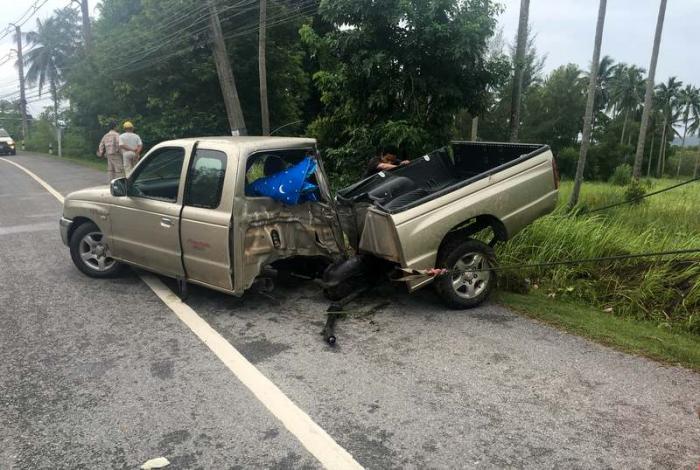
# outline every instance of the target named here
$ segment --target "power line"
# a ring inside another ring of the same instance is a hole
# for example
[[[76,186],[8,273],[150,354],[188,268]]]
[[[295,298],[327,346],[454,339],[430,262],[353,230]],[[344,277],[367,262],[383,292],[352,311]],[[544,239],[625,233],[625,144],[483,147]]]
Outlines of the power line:
[[[117,72],[127,68],[131,71],[136,71],[157,65],[166,61],[173,57],[187,52],[187,49],[181,49],[159,56],[153,60],[146,60],[148,53],[144,54],[140,57],[125,64],[122,64],[110,70],[113,72]],[[268,29],[279,25],[301,19],[308,14],[314,11],[316,7],[315,3],[309,1],[309,4],[303,6],[292,12],[284,12],[275,16],[269,17],[267,24]],[[254,33],[259,30],[259,23],[257,20],[246,25],[241,29],[236,32],[224,36],[224,39],[231,39]],[[223,19],[226,20],[246,12],[257,7],[251,7],[251,8],[228,16]],[[204,27],[190,33],[196,34],[207,29],[208,25]]]
[[[15,30],[15,26],[22,26],[37,13],[39,9],[45,5],[49,0],[35,0],[33,4],[21,15],[19,19],[15,20],[13,23],[9,23],[7,27],[0,34],[0,41],[6,37],[10,34]]]

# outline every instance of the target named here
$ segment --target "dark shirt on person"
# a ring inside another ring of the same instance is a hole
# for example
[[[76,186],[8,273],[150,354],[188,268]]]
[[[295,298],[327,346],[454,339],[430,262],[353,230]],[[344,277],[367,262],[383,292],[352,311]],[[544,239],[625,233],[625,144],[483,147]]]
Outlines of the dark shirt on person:
[[[368,163],[364,175],[365,179],[366,178],[381,171],[378,167],[382,160],[382,156],[375,156],[370,159]]]

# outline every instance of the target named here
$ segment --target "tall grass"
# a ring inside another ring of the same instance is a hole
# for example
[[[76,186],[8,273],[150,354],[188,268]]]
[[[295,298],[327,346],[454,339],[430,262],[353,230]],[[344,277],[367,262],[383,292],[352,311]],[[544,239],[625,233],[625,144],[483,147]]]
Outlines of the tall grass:
[[[561,188],[560,207],[552,214],[538,220],[498,249],[500,264],[532,263],[682,249],[700,248],[700,181],[649,198],[637,205],[627,205],[594,214],[573,216],[565,213],[563,207],[571,190],[571,183],[564,183]],[[661,259],[641,259],[522,270],[512,273],[504,273],[505,277],[528,278],[531,284],[547,291],[550,296],[574,299],[596,306],[612,314],[656,321],[661,325],[680,328],[700,334],[700,255],[678,255]],[[582,205],[593,208],[623,201],[625,188],[604,183],[585,183],[582,195]],[[657,180],[648,183],[650,191],[675,184],[673,180]]]

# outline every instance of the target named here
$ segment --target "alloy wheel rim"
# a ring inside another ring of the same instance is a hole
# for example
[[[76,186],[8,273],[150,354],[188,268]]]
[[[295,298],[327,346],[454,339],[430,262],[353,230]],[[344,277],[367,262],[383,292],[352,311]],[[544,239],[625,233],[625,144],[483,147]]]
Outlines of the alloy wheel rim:
[[[90,232],[81,239],[79,246],[79,254],[84,264],[91,269],[98,272],[103,272],[108,270],[113,267],[116,262],[111,256],[108,246],[103,243],[103,235],[99,232]]]
[[[456,272],[452,274],[451,279],[453,290],[460,297],[467,299],[472,299],[478,297],[486,289],[491,278],[491,272],[484,269],[490,266],[483,254],[476,252],[470,252],[461,257],[455,264],[453,268]]]

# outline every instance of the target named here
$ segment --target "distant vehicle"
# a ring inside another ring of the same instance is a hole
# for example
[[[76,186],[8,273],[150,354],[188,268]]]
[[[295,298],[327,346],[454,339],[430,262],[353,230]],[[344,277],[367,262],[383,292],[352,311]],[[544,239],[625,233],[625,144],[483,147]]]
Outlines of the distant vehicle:
[[[0,154],[11,155],[16,155],[16,143],[5,129],[0,128]]]
[[[492,245],[507,240],[532,221],[554,209],[558,193],[558,177],[552,153],[547,145],[454,142],[394,170],[377,173],[341,191],[333,200],[315,140],[304,138],[266,137],[213,137],[175,140],[161,143],[142,158],[128,178],[114,179],[108,187],[98,187],[70,193],[65,199],[60,228],[63,241],[70,249],[72,260],[83,273],[98,278],[112,276],[124,263],[238,296],[272,271],[316,267],[313,276],[322,277],[329,298],[340,298],[359,279],[369,280],[378,271],[390,272],[396,267],[413,270],[449,269],[436,278],[422,272],[405,282],[410,292],[433,282],[446,304],[453,308],[475,307],[487,297],[494,284]],[[305,187],[315,188],[304,198],[286,200],[293,182],[292,169],[312,161]],[[476,234],[489,227],[493,233],[492,244],[477,241]],[[263,194],[269,188],[278,192],[268,197]]]

